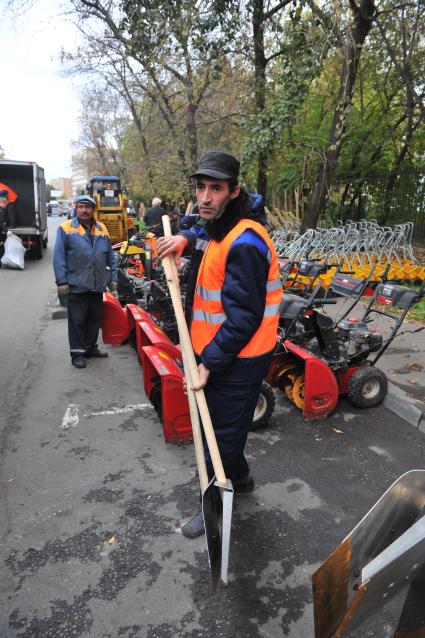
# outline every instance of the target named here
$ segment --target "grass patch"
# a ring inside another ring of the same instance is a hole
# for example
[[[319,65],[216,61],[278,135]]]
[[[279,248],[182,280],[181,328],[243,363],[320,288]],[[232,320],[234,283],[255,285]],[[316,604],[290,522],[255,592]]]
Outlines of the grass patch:
[[[419,303],[415,304],[412,309],[408,312],[407,318],[413,319],[418,321],[425,322],[425,297],[422,297],[422,298]]]
[[[407,314],[405,321],[412,320],[420,323],[425,324],[425,295],[421,300],[412,307]],[[402,315],[403,309],[396,308],[392,306],[377,304],[377,307],[383,310],[387,310],[393,314],[398,315]],[[419,287],[414,287],[417,291],[419,291]]]

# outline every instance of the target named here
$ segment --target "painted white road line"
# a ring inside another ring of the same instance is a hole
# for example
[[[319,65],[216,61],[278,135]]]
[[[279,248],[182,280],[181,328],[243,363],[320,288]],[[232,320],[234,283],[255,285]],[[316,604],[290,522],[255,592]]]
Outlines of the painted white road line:
[[[88,418],[98,416],[105,416],[129,413],[137,410],[150,409],[154,409],[150,403],[142,403],[140,404],[129,404],[123,407],[114,407],[104,410],[94,411],[90,413],[81,415],[83,417]],[[72,427],[76,427],[79,423],[80,419],[79,408],[80,408],[79,404],[69,404],[68,408],[67,408],[61,424],[62,429],[68,429]]]
[[[71,427],[76,427],[79,422],[79,404],[69,404],[62,421],[62,429],[68,429]]]
[[[104,410],[98,411],[94,411],[88,414],[85,414],[84,417],[88,417],[97,416],[122,414],[131,412],[137,410],[141,410],[147,408],[153,409],[153,406],[149,403],[144,403],[140,404],[130,404],[125,406],[121,408],[120,407],[116,407]]]

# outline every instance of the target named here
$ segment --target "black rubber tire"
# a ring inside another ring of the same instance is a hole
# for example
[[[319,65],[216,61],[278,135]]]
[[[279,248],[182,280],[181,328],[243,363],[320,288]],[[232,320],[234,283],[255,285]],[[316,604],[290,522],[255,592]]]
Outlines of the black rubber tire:
[[[46,238],[42,240],[42,245],[43,249],[47,249],[48,241],[48,236],[46,236]]]
[[[34,237],[34,239],[35,245],[32,246],[30,252],[30,256],[31,258],[39,260],[43,258],[43,247],[42,242],[43,242],[41,234]]]
[[[149,398],[157,413],[162,422],[162,399],[161,384],[159,383],[152,388]]]
[[[137,347],[136,329],[134,327],[130,333],[128,340],[129,343],[132,348],[136,349]]]
[[[259,397],[250,430],[253,431],[265,428],[268,426],[269,422],[275,406],[275,397],[273,389],[265,380],[262,384]]]
[[[372,366],[365,366],[356,371],[351,377],[348,382],[347,389],[347,397],[352,404],[361,408],[368,408],[378,406],[384,399],[388,390],[388,380],[384,372],[379,369]]]

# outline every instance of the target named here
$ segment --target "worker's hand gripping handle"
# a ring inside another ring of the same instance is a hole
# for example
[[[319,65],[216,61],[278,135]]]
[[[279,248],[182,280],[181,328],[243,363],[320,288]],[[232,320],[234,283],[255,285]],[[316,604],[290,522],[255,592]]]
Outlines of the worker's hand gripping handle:
[[[182,305],[176,266],[172,257],[165,257],[162,261],[176,317],[183,358],[191,415],[198,469],[201,469],[198,461],[197,438],[195,430],[199,422],[197,411],[194,409],[193,398],[194,393],[201,418],[206,439],[216,478],[219,483],[225,485],[226,479],[204,393],[203,389],[192,391],[191,386],[199,383],[198,369],[187,326]],[[162,219],[165,236],[171,236],[170,218],[166,214]],[[206,473],[203,452],[198,456],[202,456],[201,465]],[[201,479],[201,471],[200,472],[201,488],[204,492],[203,484],[205,477]],[[196,412],[196,416],[192,414],[192,412]]]

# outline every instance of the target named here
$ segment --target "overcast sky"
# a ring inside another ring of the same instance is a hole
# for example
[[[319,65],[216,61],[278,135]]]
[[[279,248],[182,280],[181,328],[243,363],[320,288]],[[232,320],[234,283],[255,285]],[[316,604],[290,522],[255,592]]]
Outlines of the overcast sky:
[[[62,17],[57,7],[59,3],[52,0],[36,0],[35,5],[22,16],[13,17],[0,10],[0,75],[2,87],[2,96],[0,100],[0,145],[4,150],[7,159],[33,161],[44,167],[47,179],[71,176],[71,140],[78,138],[78,80],[61,77],[59,55],[62,46],[69,51],[77,44],[78,30]],[[0,0],[1,6],[5,0]]]

